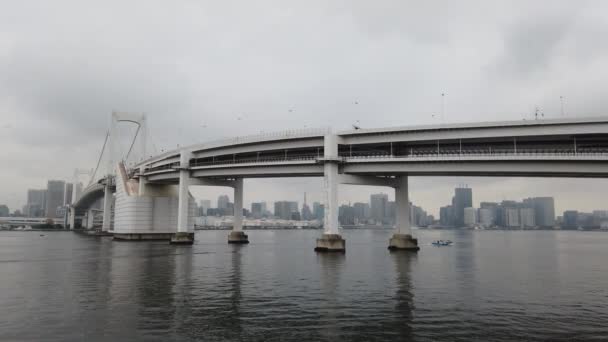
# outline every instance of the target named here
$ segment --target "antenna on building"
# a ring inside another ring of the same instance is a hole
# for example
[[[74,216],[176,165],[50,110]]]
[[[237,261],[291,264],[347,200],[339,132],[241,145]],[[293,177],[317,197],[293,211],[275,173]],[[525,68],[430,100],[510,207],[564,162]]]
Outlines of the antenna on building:
[[[441,93],[442,99],[442,109],[441,120],[443,124],[444,122],[446,108],[445,101],[445,93],[443,92]]]

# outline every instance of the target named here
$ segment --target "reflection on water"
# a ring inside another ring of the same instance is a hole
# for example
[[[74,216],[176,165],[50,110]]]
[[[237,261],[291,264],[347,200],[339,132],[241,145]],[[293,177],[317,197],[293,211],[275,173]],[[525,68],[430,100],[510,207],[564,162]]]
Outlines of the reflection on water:
[[[394,321],[396,334],[401,338],[409,341],[412,337],[412,328],[411,323],[413,319],[413,312],[415,308],[414,303],[414,299],[411,280],[411,264],[417,262],[417,253],[413,253],[400,251],[395,251],[390,253],[395,265],[395,282],[397,288],[395,292],[395,307],[396,313]]]
[[[607,336],[608,302],[608,234],[589,232],[523,232],[417,231],[422,250],[418,253],[389,253],[386,247],[390,230],[344,231],[348,246],[346,254],[315,254],[313,250],[318,231],[256,231],[250,233],[251,245],[237,246],[225,244],[225,232],[197,232],[197,243],[191,247],[175,247],[162,242],[124,243],[84,237],[65,232],[49,233],[44,237],[26,232],[0,232],[0,308],[4,309],[0,323],[1,339],[25,341],[105,341],[109,340],[182,341],[374,341],[397,340],[412,341],[455,340],[600,340]],[[435,239],[452,239],[455,246],[437,248],[429,244]]]
[[[319,302],[319,312],[320,316],[319,329],[318,334],[324,339],[329,341],[338,339],[341,333],[339,321],[342,313],[339,309],[340,307],[340,275],[345,259],[345,255],[341,253],[320,253],[316,255],[318,264],[321,268],[320,275],[320,282],[321,296]]]

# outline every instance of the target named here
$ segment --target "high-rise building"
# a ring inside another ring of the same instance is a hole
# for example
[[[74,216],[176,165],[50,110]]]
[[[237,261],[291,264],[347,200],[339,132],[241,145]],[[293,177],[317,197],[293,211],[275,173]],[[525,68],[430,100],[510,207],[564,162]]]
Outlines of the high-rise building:
[[[234,204],[230,202],[228,195],[220,195],[219,197],[218,195],[217,205],[218,213],[222,216],[229,216],[234,214],[234,212],[233,208]]]
[[[29,189],[27,193],[27,203],[24,209],[24,215],[31,217],[41,217],[45,216],[46,206],[46,189]]]
[[[413,226],[421,227],[425,227],[432,223],[432,218],[427,215],[427,212],[420,207],[416,206],[410,202],[410,221]]]
[[[585,228],[589,229],[593,227],[593,214],[591,213],[579,212],[577,216],[577,221],[578,227]]]
[[[217,204],[217,208],[221,210],[224,209],[228,209],[230,201],[228,195],[221,195],[218,197]]]
[[[63,202],[63,206],[67,206],[71,204],[72,202],[73,184],[71,183],[65,183],[64,194]]]
[[[208,209],[212,208],[211,207],[211,201],[209,200],[202,200],[198,203],[200,203],[199,208],[199,212],[200,216],[207,216]]]
[[[339,215],[338,213],[339,223],[342,225],[353,225],[355,224],[355,220],[354,211],[353,207],[349,205],[341,205],[339,208]]]
[[[464,226],[471,227],[475,226],[476,225],[478,220],[477,217],[477,209],[472,207],[468,207],[464,208],[464,214],[463,216]]]
[[[359,223],[366,222],[369,216],[370,208],[369,204],[367,203],[357,202],[353,204],[354,217],[358,224]]]
[[[268,210],[267,205],[268,204],[265,201],[259,202],[261,205],[262,216],[265,217],[271,216],[271,214]]]
[[[396,221],[396,202],[394,201],[387,201],[386,205],[386,209],[385,216],[383,223],[386,224],[394,224]]]
[[[8,217],[10,213],[9,208],[5,205],[0,205],[0,217]]]
[[[534,209],[535,215],[536,225],[540,227],[549,228],[555,226],[555,220],[554,197],[535,197],[533,198],[524,199],[523,203],[527,206]]]
[[[517,210],[520,205],[515,201],[507,200],[503,200],[500,204],[496,209],[496,225],[500,227],[510,227],[509,223],[513,223],[513,219],[508,223],[507,214],[507,209],[513,209]],[[517,225],[512,227],[519,227],[519,219],[517,219]]]
[[[525,208],[525,207],[519,209],[520,215],[520,224],[522,228],[531,228],[536,226],[535,213],[535,209],[533,208]]]
[[[306,191],[304,194],[304,202],[302,207],[301,218],[304,220],[311,220],[313,215],[311,210],[307,203]]]
[[[592,212],[593,220],[593,227],[598,228],[600,228],[607,225],[608,223],[608,211],[606,210],[595,210]]]
[[[464,188],[460,187],[455,189],[455,195],[453,199],[454,218],[454,222],[455,226],[460,227],[464,226],[464,208],[472,207],[472,188]]]
[[[60,180],[49,180],[47,184],[46,201],[46,217],[50,218],[54,218],[58,217],[58,209],[62,207],[64,202],[65,182]]]
[[[320,221],[324,220],[324,205],[319,202],[314,202],[313,205],[313,215],[315,219]]]
[[[251,214],[254,219],[259,219],[263,217],[262,203],[257,202],[253,202],[251,205]]]
[[[578,211],[574,210],[567,210],[569,211],[564,211],[563,216],[563,224],[562,228],[565,229],[577,229],[578,227]]]
[[[494,220],[495,220],[494,212],[489,208],[480,208],[478,211],[479,220],[479,224],[484,227],[491,227],[495,224]]]
[[[454,225],[453,220],[453,206],[449,205],[440,208],[440,222],[441,226],[448,227],[452,226]]]
[[[379,194],[372,194],[370,197],[370,216],[376,223],[380,223],[385,222],[387,211],[388,195],[383,193]]]
[[[504,215],[505,227],[514,228],[519,228],[520,226],[519,213],[519,209],[517,208],[508,207],[504,208]]]
[[[293,213],[298,213],[299,217],[298,203],[291,201],[279,201],[274,203],[274,216],[281,219],[288,220],[293,219]]]

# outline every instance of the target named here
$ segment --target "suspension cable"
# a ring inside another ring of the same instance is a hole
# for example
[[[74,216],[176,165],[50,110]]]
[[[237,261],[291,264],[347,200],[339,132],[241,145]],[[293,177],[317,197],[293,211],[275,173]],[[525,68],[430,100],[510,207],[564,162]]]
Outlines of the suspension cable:
[[[134,136],[133,140],[127,153],[124,159],[125,163],[126,162],[130,154],[135,143],[137,137],[140,130],[141,125],[138,122],[138,126]]]
[[[88,186],[91,185],[95,178],[96,173],[98,169],[108,140],[110,133],[111,132],[107,131],[105,139],[101,150],[97,164],[94,171],[88,184]]]

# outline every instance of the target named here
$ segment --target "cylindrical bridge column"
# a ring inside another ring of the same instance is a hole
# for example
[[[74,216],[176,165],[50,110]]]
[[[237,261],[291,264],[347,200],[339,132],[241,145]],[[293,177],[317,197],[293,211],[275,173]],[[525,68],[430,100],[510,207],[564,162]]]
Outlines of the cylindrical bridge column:
[[[94,211],[93,209],[89,209],[87,212],[86,229],[93,229],[94,227],[94,215],[95,217]]]
[[[110,185],[110,177],[107,178],[107,183],[104,188],[103,215],[102,232],[108,232],[111,227],[111,218],[112,220],[111,213],[113,200],[113,196]],[[92,223],[92,219],[90,219],[91,225]],[[89,214],[93,213],[90,210]],[[92,228],[92,224],[91,226],[88,228]]]
[[[415,251],[419,250],[417,239],[412,237],[410,214],[410,209],[408,179],[407,175],[397,176],[397,185],[395,189],[396,223],[395,232],[389,242],[389,250],[408,250]]]
[[[244,244],[249,243],[247,235],[243,231],[243,197],[244,193],[243,184],[244,183],[242,178],[237,178],[234,182],[234,211],[233,230],[229,234],[228,239],[228,243]]]
[[[396,214],[396,234],[406,234],[411,235],[410,207],[409,199],[408,178],[407,176],[402,176],[398,178],[398,186],[395,190],[395,204],[397,213]]]
[[[182,151],[180,157],[180,159],[178,193],[178,206],[177,229],[177,233],[172,236],[170,243],[174,244],[191,245],[194,240],[194,233],[189,231],[189,198],[190,200],[189,189],[190,178],[189,163],[191,155],[188,151]]]
[[[76,212],[76,208],[72,206],[69,207],[68,220],[68,225],[70,230],[74,230],[75,226],[75,220]],[[76,189],[72,190],[75,191],[75,190]]]
[[[341,236],[339,231],[338,212],[338,183],[339,163],[337,136],[333,134],[329,134],[324,137],[324,156],[323,160],[324,166],[324,190],[325,194],[324,213],[324,233],[322,237],[317,240],[315,251],[320,252],[328,252],[332,251],[345,252],[345,241]]]

